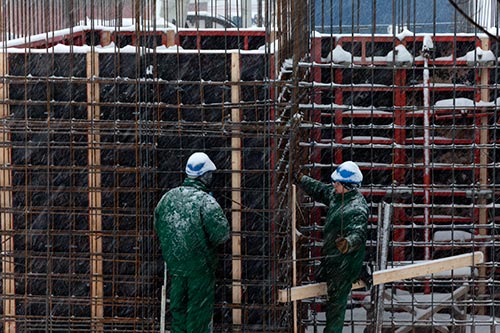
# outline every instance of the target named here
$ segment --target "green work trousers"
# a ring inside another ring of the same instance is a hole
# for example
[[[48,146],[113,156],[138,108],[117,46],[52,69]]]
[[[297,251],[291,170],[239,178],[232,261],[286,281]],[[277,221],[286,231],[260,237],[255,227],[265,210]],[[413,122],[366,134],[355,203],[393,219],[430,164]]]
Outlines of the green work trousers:
[[[352,284],[349,279],[345,279],[345,281],[338,281],[342,279],[338,279],[334,281],[327,281],[328,299],[326,309],[326,325],[324,333],[342,333],[343,329],[346,308],[349,294],[351,290]]]
[[[187,277],[174,275],[171,276],[170,305],[170,309],[172,317],[171,333],[208,333],[212,332],[212,321],[215,298],[215,278],[214,274],[206,273],[208,274]]]

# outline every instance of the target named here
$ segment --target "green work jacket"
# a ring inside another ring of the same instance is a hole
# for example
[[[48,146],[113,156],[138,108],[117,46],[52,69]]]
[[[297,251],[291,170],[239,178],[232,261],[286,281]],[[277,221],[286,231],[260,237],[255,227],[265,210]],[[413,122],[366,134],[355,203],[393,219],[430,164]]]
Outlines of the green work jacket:
[[[359,277],[363,261],[365,256],[367,233],[367,227],[369,211],[367,202],[361,193],[355,189],[343,194],[336,194],[334,188],[331,184],[325,184],[305,175],[301,180],[300,185],[315,201],[325,204],[328,208],[324,228],[324,242],[322,250],[321,273],[320,279],[329,281],[343,279],[352,282],[356,281]],[[348,242],[348,253],[342,254],[336,247],[335,240],[341,237],[346,238]]]
[[[187,276],[198,273],[203,274],[212,272],[216,269],[217,260],[216,247],[229,239],[229,223],[220,206],[212,196],[206,192],[207,190],[204,184],[196,179],[187,178],[182,185],[167,192],[159,202],[155,210],[155,229],[158,236],[163,256],[169,272],[176,275]]]

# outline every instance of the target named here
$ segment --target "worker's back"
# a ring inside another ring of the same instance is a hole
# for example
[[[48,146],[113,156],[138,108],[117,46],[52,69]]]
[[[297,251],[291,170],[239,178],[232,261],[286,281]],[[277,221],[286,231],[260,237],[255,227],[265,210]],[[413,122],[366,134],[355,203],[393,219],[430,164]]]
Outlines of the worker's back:
[[[155,227],[159,238],[163,256],[171,273],[185,276],[197,272],[211,271],[215,269],[216,259],[215,247],[229,238],[229,227],[228,222],[221,208],[212,196],[205,192],[205,187],[203,183],[195,179],[187,178],[182,186],[173,189],[166,193],[157,205],[155,212]]]

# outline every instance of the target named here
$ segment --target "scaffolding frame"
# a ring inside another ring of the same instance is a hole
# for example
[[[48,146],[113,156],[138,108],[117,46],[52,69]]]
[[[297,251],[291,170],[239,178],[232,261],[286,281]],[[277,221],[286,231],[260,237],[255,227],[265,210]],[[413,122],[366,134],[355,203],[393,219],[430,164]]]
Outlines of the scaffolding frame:
[[[344,160],[355,160],[366,175],[362,189],[372,206],[371,224],[374,231],[380,220],[377,216],[378,202],[390,201],[394,208],[389,258],[392,265],[411,263],[417,260],[429,260],[474,249],[486,250],[487,264],[478,266],[477,273],[464,277],[456,275],[456,279],[475,286],[473,298],[483,300],[471,314],[494,314],[497,301],[491,292],[496,280],[495,258],[496,190],[495,176],[497,139],[495,133],[498,105],[497,94],[491,79],[497,62],[490,38],[476,35],[415,34],[407,31],[397,35],[384,34],[360,35],[316,34],[311,43],[310,61],[302,61],[300,65],[310,73],[299,82],[301,96],[311,96],[309,101],[303,101],[298,111],[304,114],[300,146],[308,152],[309,162],[303,166],[315,178],[328,182],[331,171]],[[301,231],[310,241],[302,253],[302,259],[308,262],[302,276],[306,282],[317,263],[317,254],[321,245],[324,207],[319,206],[323,213],[317,214],[318,204],[306,199],[302,206],[304,218]],[[394,283],[392,289],[427,294],[453,286],[455,282],[452,274],[449,285],[439,279],[411,279],[405,283]],[[323,299],[305,302],[304,326],[320,327],[325,324],[316,314],[321,311]],[[352,315],[359,306],[368,308],[371,301],[366,292],[353,292]],[[352,330],[373,320],[366,316],[366,322],[351,316]],[[431,54],[422,54],[422,47],[429,37],[434,44]],[[379,235],[372,233],[368,251],[375,251]],[[435,327],[424,318],[412,318],[414,326],[424,325]],[[462,318],[455,324],[464,329],[471,321]],[[392,320],[391,325],[404,327],[405,321]],[[394,304],[386,308],[396,313],[402,309]],[[480,325],[493,326],[494,319],[486,319]],[[435,319],[440,315],[436,311],[428,314]],[[454,303],[475,304],[463,299]]]

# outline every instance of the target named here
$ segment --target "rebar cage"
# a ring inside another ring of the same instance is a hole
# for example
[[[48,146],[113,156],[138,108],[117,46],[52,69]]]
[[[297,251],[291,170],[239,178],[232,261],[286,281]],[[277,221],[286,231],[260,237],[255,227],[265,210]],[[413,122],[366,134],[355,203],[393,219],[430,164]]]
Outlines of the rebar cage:
[[[5,1],[1,2],[1,137],[0,152],[1,283],[0,325],[4,332],[57,332],[160,331],[161,316],[166,316],[168,331],[170,314],[160,310],[164,268],[153,226],[153,210],[164,192],[181,184],[186,160],[194,151],[206,151],[218,168],[213,194],[231,222],[231,241],[220,248],[213,330],[217,332],[321,332],[324,328],[325,297],[280,303],[277,291],[315,282],[315,268],[321,258],[322,230],[326,209],[292,186],[297,170],[328,183],[334,167],[347,160],[358,162],[365,177],[361,190],[371,206],[367,260],[377,270],[481,250],[486,263],[351,292],[344,332],[381,331],[415,332],[495,330],[498,303],[497,232],[498,171],[498,30],[498,10],[495,4],[452,1],[271,0],[195,1],[189,5],[187,28],[165,22],[167,0],[81,0]]]

